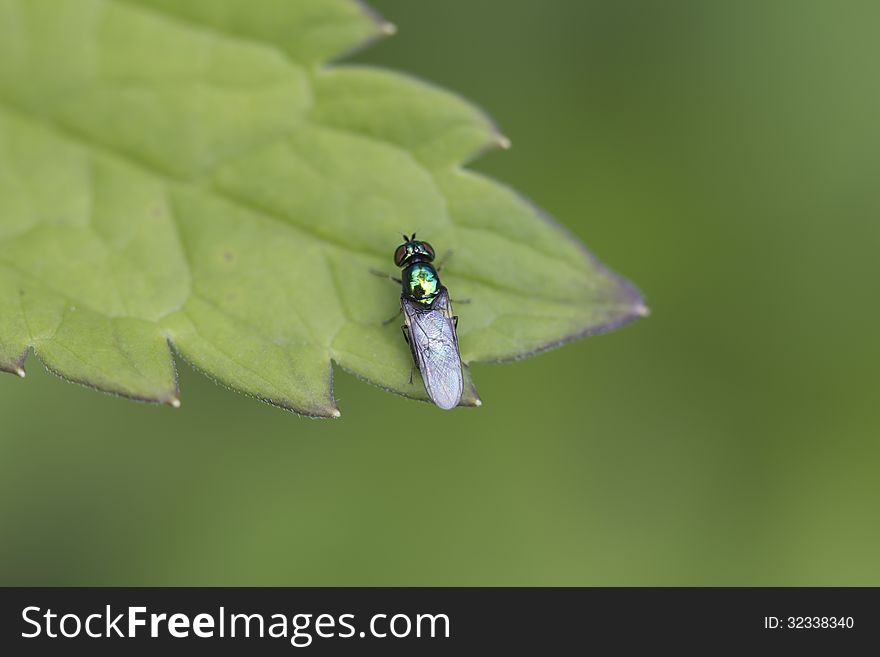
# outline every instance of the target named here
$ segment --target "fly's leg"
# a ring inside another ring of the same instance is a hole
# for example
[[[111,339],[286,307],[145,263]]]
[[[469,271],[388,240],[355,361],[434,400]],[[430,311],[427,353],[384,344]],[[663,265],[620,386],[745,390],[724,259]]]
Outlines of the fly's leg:
[[[459,318],[456,314],[455,316],[453,316],[454,327],[457,331],[458,326],[458,322]]]
[[[388,319],[383,321],[383,326],[386,326],[395,320],[402,312],[402,308],[399,308],[397,312],[391,317]]]
[[[435,268],[439,274],[444,267],[446,265],[447,265],[452,256],[454,252],[453,250],[448,250],[441,258]],[[471,299],[451,299],[450,297],[450,302],[456,303],[467,304],[471,303]]]
[[[450,258],[454,255],[452,250],[447,250],[441,258],[437,265],[435,267],[436,271],[439,273],[448,262]]]
[[[401,327],[404,338],[410,347],[411,353],[413,359],[413,363],[411,365],[409,380],[410,385],[414,384],[413,383],[413,374],[415,366],[416,358],[414,346],[410,339],[408,331],[407,325],[403,324]]]
[[[369,269],[370,273],[379,277],[385,279],[389,280],[397,284],[402,285],[401,279],[392,276],[388,274],[374,269]],[[391,317],[383,322],[383,326],[387,325],[394,321],[400,314],[402,312],[402,308],[399,308],[397,312]]]
[[[387,279],[394,282],[398,284],[402,284],[402,280],[387,273],[372,269],[370,269],[369,272],[381,278]]]

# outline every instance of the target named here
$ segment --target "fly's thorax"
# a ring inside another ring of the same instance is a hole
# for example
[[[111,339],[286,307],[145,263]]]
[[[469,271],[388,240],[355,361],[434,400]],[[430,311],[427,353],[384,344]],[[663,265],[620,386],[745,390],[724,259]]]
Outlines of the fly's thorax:
[[[436,270],[431,263],[422,261],[410,264],[402,272],[403,293],[412,300],[424,305],[430,305],[441,291],[442,287]]]

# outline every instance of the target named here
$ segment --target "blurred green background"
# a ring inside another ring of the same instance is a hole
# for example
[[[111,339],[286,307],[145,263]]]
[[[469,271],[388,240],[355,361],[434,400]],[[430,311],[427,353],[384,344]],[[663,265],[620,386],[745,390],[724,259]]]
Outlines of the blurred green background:
[[[227,391],[181,365],[182,410],[147,406],[105,396],[55,379],[31,359],[26,381],[0,376],[0,583],[104,585],[710,585],[880,585],[880,431],[878,322],[880,171],[879,5],[869,2],[446,1],[373,0],[373,6],[399,27],[398,35],[352,58],[413,73],[477,100],[515,144],[511,152],[493,153],[471,165],[515,186],[571,228],[601,259],[643,288],[654,315],[633,325],[519,363],[473,366],[484,407],[447,413],[384,393],[337,371],[341,421],[304,420]]]

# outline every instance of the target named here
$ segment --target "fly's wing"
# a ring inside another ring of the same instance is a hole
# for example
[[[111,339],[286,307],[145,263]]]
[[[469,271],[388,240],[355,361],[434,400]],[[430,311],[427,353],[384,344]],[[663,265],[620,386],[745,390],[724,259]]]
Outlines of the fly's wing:
[[[446,410],[454,408],[459,404],[463,390],[463,379],[461,362],[450,302],[446,290],[440,293],[431,310],[424,311],[402,296],[402,306],[409,331],[409,336],[413,353],[430,399],[440,408]]]

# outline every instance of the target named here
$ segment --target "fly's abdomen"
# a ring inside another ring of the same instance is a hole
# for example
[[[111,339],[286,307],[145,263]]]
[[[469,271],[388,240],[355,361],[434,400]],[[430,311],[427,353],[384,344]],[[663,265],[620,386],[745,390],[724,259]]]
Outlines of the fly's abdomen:
[[[459,405],[463,390],[463,382],[462,369],[454,323],[452,318],[447,295],[444,289],[438,297],[433,309],[426,311],[416,306],[417,303],[403,297],[402,302],[414,357],[423,379],[428,396],[439,407],[447,410]]]

